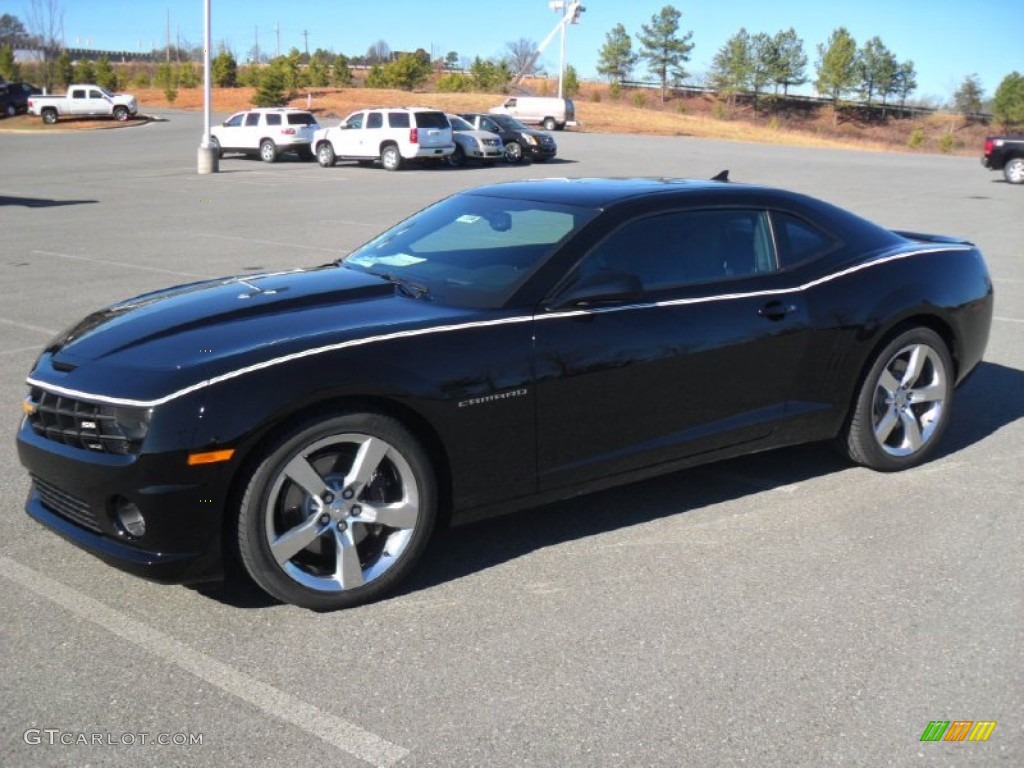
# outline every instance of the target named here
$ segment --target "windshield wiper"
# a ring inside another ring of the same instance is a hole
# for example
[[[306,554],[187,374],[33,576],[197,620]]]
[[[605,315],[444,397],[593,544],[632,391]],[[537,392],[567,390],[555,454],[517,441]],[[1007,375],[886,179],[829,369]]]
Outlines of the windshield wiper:
[[[409,297],[415,299],[419,299],[428,298],[430,293],[428,288],[424,285],[404,278],[401,278],[392,273],[382,273],[377,276],[387,280],[398,288],[400,292]]]

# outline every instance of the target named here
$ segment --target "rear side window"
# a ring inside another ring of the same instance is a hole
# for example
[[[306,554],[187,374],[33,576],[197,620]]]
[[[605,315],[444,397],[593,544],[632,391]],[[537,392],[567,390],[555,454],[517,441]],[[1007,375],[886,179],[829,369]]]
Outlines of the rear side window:
[[[369,113],[367,117],[366,128],[370,129],[381,128],[383,124],[383,115],[377,111],[372,113]]]
[[[393,112],[388,114],[389,127],[394,128],[410,128],[410,121],[409,114],[404,112]]]
[[[278,126],[282,124],[281,118],[281,114],[267,114],[267,125],[274,126]]]
[[[72,98],[86,98],[86,91],[83,89],[76,89],[72,91]]]
[[[427,112],[421,112],[415,113],[416,117],[417,127],[424,128],[446,129],[450,127],[450,123],[444,113],[437,111],[431,111]]]
[[[785,269],[818,257],[832,249],[838,243],[833,237],[806,221],[787,213],[773,211],[771,215],[776,244],[778,261],[780,269]]]
[[[316,118],[310,113],[304,112],[299,113],[287,113],[287,123],[290,125],[316,125]]]

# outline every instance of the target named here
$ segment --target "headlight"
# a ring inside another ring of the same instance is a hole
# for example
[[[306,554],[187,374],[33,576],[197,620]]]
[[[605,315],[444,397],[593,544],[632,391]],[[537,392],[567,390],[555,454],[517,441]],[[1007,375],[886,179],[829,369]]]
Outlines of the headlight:
[[[534,136],[527,134],[523,134],[523,140],[528,144],[533,145],[537,145],[537,141]]]

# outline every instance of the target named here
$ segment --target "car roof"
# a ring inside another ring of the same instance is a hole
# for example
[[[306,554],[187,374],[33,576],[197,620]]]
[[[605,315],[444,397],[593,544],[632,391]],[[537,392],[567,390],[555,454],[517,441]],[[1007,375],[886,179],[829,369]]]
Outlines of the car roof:
[[[722,198],[749,199],[760,197],[765,193],[784,196],[792,194],[769,188],[730,182],[684,178],[551,178],[498,183],[466,190],[467,194],[526,199],[571,205],[602,207],[625,201],[645,197],[685,194],[701,192]]]

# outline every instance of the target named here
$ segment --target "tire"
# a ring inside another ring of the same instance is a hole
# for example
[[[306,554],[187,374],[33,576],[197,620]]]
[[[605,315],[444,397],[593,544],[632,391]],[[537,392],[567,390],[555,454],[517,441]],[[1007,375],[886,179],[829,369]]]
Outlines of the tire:
[[[262,161],[269,163],[275,162],[277,158],[277,148],[273,141],[269,139],[265,139],[260,143],[259,150],[259,156]]]
[[[877,353],[861,385],[842,439],[842,444],[849,458],[857,463],[879,471],[898,471],[920,464],[933,452],[948,424],[952,410],[954,390],[953,365],[950,353],[943,339],[931,329],[919,327],[904,331],[890,341]]]
[[[413,435],[394,418],[376,413],[352,413],[300,424],[282,437],[265,456],[250,477],[238,514],[238,539],[243,565],[255,582],[274,597],[288,603],[316,610],[332,610],[351,607],[381,598],[399,584],[413,568],[428,543],[437,518],[437,483],[428,455]]]
[[[557,128],[557,124],[553,117],[546,117],[542,122],[542,126],[545,130],[549,131],[553,131]]]
[[[323,141],[317,146],[316,157],[319,165],[324,168],[333,167],[336,163],[337,159],[333,147],[329,141]]]
[[[113,116],[116,121],[120,122],[124,122],[128,120],[129,116],[129,112],[127,108],[123,106],[116,106],[113,110]]]
[[[517,141],[510,141],[505,144],[505,158],[508,163],[519,163],[523,161],[523,152],[522,147]]]
[[[1010,159],[1004,167],[1004,176],[1007,182],[1013,184],[1020,184],[1024,183],[1024,157],[1016,157]]]
[[[461,146],[457,144],[453,153],[445,158],[448,165],[454,168],[465,166],[467,161],[465,153]]]
[[[17,115],[17,110],[14,104],[9,103],[4,106],[4,113],[6,117],[13,117]]]
[[[214,152],[215,156],[219,159],[223,158],[223,151],[220,144],[218,138],[211,136],[210,139],[209,146]]]
[[[381,163],[384,168],[389,171],[396,171],[401,168],[403,159],[397,146],[392,143],[382,148],[380,156]]]
[[[41,116],[44,123],[52,125],[57,123],[58,119],[58,115],[56,109],[46,109],[42,111]]]

